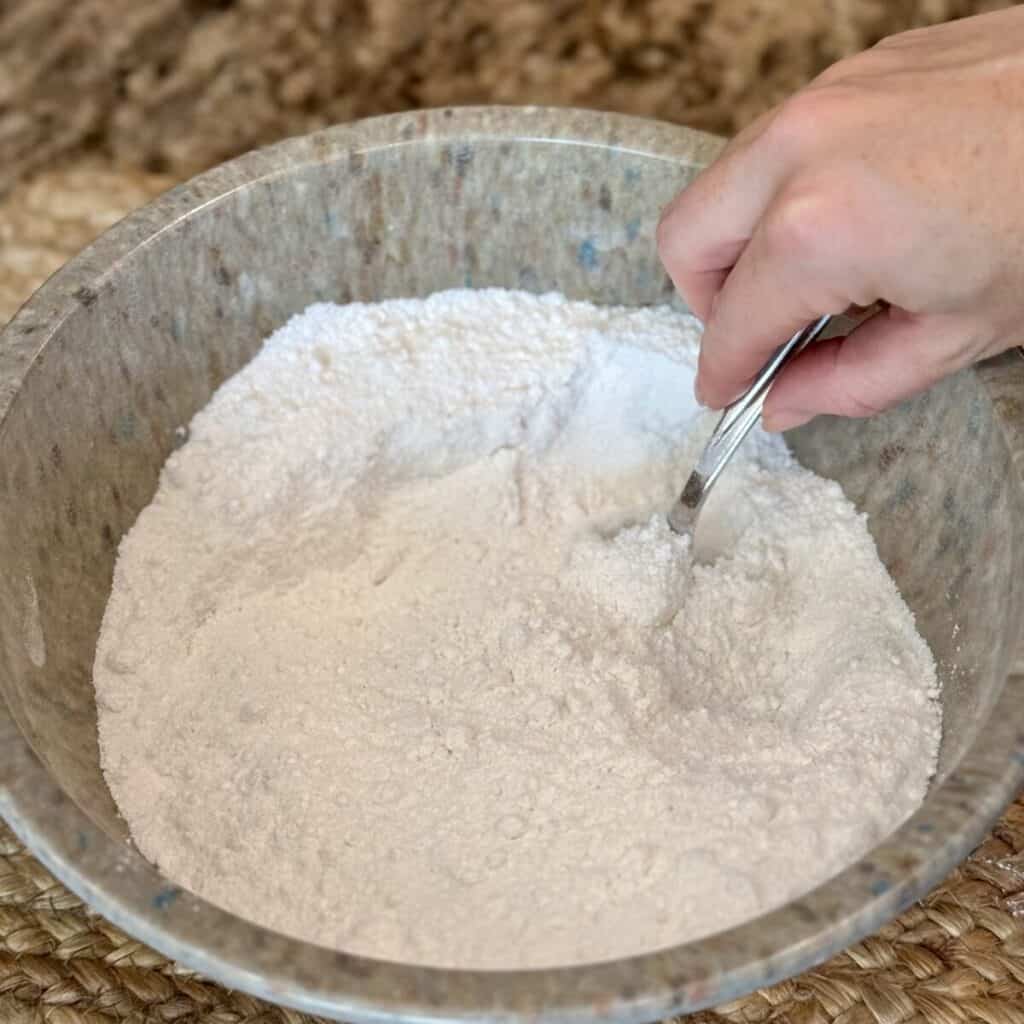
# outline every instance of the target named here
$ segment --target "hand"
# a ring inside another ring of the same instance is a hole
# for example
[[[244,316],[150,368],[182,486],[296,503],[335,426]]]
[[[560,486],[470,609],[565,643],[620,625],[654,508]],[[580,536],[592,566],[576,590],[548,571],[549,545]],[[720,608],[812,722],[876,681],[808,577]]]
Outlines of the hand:
[[[819,316],[881,301],[890,305],[842,340],[818,343],[792,362],[770,392],[763,418],[767,430],[790,429],[821,412],[864,417],[924,390],[950,373],[1013,346],[1024,333],[1024,6],[895,36],[830,68],[813,83],[739,134],[715,162],[668,206],[657,231],[660,255],[676,286],[705,325],[696,389],[702,403],[718,409],[738,397],[774,349],[802,326]]]

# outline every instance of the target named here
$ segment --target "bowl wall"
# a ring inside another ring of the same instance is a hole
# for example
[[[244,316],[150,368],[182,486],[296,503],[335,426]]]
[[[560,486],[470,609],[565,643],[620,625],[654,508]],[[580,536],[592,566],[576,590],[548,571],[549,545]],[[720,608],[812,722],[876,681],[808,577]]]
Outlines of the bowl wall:
[[[127,836],[99,770],[91,665],[119,539],[153,495],[161,465],[218,384],[252,358],[266,334],[312,302],[418,296],[453,286],[497,286],[563,293],[603,303],[647,304],[675,301],[652,244],[658,209],[716,152],[718,141],[680,129],[593,113],[507,110],[429,112],[374,120],[253,153],[171,193],[118,227],[47,284],[4,333],[0,353],[0,689],[12,722],[0,722],[0,808],[39,855],[104,911],[145,939],[234,985],[330,1014],[426,1014],[426,974],[408,967],[377,995],[357,961],[273,936],[190,898],[181,901],[237,931],[237,939],[187,938],[152,894],[175,891],[121,841]],[[640,1018],[706,1004],[826,955],[940,876],[979,838],[1019,781],[1022,710],[1019,689],[1006,686],[1020,633],[1024,507],[1015,458],[1022,414],[1007,396],[1022,383],[1020,367],[1006,359],[982,374],[964,373],[917,400],[871,421],[819,420],[789,437],[803,463],[838,481],[866,515],[882,555],[939,661],[945,722],[940,772],[929,801],[928,828],[912,841],[900,832],[869,869],[888,879],[877,891],[837,881],[822,888],[824,901],[743,927],[724,960],[712,941],[684,948],[671,963],[647,958],[602,968],[534,973],[534,990],[490,984],[482,972],[435,972],[443,1017],[478,999],[504,1016],[526,1013],[537,1000],[563,1018],[604,998],[611,1016]],[[312,963],[336,965],[330,980],[304,973]]]

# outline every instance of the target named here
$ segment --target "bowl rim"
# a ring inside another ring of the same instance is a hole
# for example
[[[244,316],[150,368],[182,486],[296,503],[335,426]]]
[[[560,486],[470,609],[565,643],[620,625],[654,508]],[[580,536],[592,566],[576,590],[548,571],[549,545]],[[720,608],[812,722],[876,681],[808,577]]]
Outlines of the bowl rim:
[[[569,967],[500,971],[420,967],[354,956],[288,938],[217,908],[166,880],[128,844],[112,839],[66,796],[31,749],[5,704],[0,700],[0,813],[23,843],[60,881],[118,927],[177,962],[223,985],[310,1013],[354,1022],[467,1020],[648,1021],[724,1003],[812,967],[867,935],[927,893],[981,841],[1024,782],[1024,679],[1016,663],[986,722],[958,765],[931,791],[918,811],[886,840],[840,874],[783,907],[705,939],[624,959]],[[91,303],[119,263],[170,227],[241,188],[315,164],[330,163],[380,148],[434,141],[542,142],[613,148],[699,170],[717,154],[724,140],[665,122],[579,109],[539,107],[462,107],[393,114],[340,125],[256,150],[195,177],[126,217],[53,275],[27,302],[0,335],[0,442],[22,382],[49,339],[79,307]],[[1019,404],[998,402],[1000,394],[1024,393],[1024,360],[1004,355],[978,371],[994,403],[1011,454],[1024,453],[1024,411]]]

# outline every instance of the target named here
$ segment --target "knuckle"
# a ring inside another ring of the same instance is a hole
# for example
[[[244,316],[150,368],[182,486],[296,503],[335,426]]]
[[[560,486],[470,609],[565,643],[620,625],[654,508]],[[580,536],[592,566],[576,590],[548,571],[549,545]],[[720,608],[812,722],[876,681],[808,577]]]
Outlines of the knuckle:
[[[834,200],[827,189],[816,186],[793,188],[768,216],[765,225],[766,239],[772,251],[787,259],[800,258],[814,259],[822,244],[822,234],[824,226],[835,218],[832,208]]]
[[[884,36],[864,53],[881,53],[885,54],[915,46],[920,43],[934,40],[936,26],[921,26]]]
[[[662,260],[667,263],[677,261],[679,252],[686,248],[686,229],[688,218],[687,209],[689,205],[689,198],[685,188],[663,209],[655,229],[655,240],[658,253]]]
[[[812,80],[811,89],[827,87],[830,94],[829,99],[838,102],[850,96],[865,75],[871,75],[886,66],[886,55],[873,47],[842,59],[828,66]]]
[[[857,250],[857,218],[856,211],[859,184],[854,175],[845,174],[841,169],[829,167],[793,183],[767,218],[766,225],[770,247],[784,257],[815,262],[841,252],[848,256]]]
[[[790,152],[804,152],[813,147],[820,138],[832,119],[832,99],[825,88],[809,88],[801,91],[781,105],[765,132],[765,139],[768,144]]]
[[[815,77],[812,81],[813,86],[824,86],[833,85],[844,80],[850,72],[850,67],[851,61],[848,59],[838,61],[828,66]]]
[[[676,228],[674,221],[674,212],[677,201],[674,201],[663,210],[655,229],[655,239],[657,248],[660,255],[664,259],[670,247]]]
[[[909,29],[902,32],[891,33],[879,39],[870,48],[877,51],[890,49],[899,45],[916,32],[922,31],[919,29]]]
[[[764,133],[766,143],[796,155],[802,155],[812,152],[837,139],[846,138],[850,123],[858,120],[860,110],[868,99],[857,85],[858,68],[853,61],[843,61],[827,69],[813,83],[797,93],[779,107]]]

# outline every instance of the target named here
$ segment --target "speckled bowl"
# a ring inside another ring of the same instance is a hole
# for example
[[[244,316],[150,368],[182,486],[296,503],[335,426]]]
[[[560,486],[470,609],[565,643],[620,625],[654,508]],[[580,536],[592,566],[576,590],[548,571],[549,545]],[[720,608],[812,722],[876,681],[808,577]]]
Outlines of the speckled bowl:
[[[1024,504],[1019,467],[1024,445],[1024,362],[1011,356],[949,381],[924,398],[870,422],[819,421],[790,437],[802,461],[838,481],[864,510],[885,559],[941,664],[945,726],[940,773],[921,811],[871,854],[828,883],[771,914],[703,941],[591,966],[517,972],[437,970],[354,957],[282,937],[215,908],[166,880],[133,850],[99,771],[90,666],[119,538],[152,496],[160,467],[186,423],[221,381],[251,358],[265,333],[314,300],[420,295],[458,284],[550,289],[601,302],[643,304],[673,299],[651,242],[658,210],[718,150],[718,140],[668,125],[570,110],[474,109],[398,115],[340,127],[247,155],[174,190],[121,223],[52,278],[6,328],[0,345],[0,810],[23,841],[60,879],[128,933],[228,986],[327,1016],[353,1020],[647,1020],[724,1001],[810,966],[870,932],[937,883],[982,838],[1024,778],[1024,681],[1016,674],[1024,572]]]

